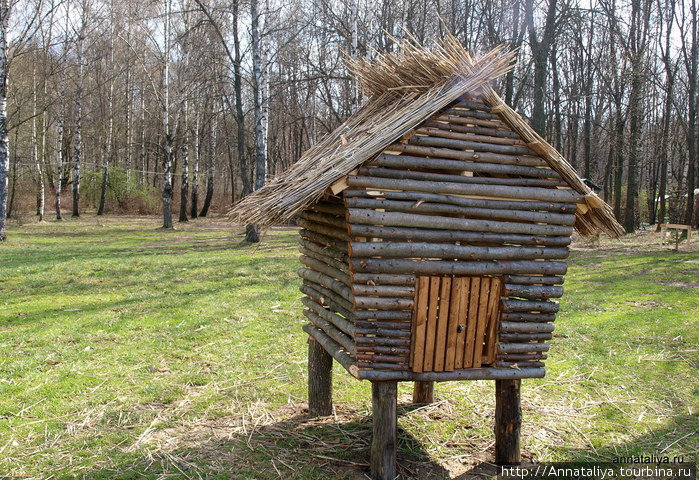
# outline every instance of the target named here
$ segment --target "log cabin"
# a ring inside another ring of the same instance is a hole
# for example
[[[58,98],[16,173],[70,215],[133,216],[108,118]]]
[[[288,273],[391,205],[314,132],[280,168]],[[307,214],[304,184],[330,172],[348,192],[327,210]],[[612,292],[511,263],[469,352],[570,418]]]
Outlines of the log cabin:
[[[301,292],[309,344],[309,410],[314,414],[331,414],[331,366],[334,358],[356,379],[372,381],[374,426],[371,459],[372,478],[394,479],[396,471],[396,386],[399,381],[413,381],[415,402],[432,402],[433,382],[484,379],[496,381],[495,461],[504,464],[519,463],[520,380],[543,377],[559,304],[573,230],[583,235],[607,234],[615,238],[623,233],[610,208],[584,182],[566,160],[497,95],[492,84],[512,67],[512,53],[501,48],[473,57],[450,35],[432,49],[405,42],[398,51],[347,62],[367,100],[364,106],[266,186],[244,199],[230,213],[235,222],[264,226],[295,221],[299,229]]]

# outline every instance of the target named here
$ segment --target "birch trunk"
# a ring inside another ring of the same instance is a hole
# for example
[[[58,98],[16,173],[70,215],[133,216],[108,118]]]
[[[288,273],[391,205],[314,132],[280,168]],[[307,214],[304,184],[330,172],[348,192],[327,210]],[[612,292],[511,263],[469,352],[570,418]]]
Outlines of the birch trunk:
[[[84,1],[82,5],[80,33],[79,31],[76,49],[76,59],[78,68],[76,94],[76,104],[75,113],[76,119],[74,137],[73,170],[73,183],[72,190],[73,196],[72,217],[79,217],[80,183],[80,173],[82,150],[82,136],[83,96],[84,64],[83,51],[86,28],[87,12],[87,7]]]
[[[31,136],[32,154],[32,159],[35,166],[37,177],[36,206],[36,214],[39,218],[39,222],[43,221],[44,215],[45,189],[43,174],[39,152],[38,138],[37,121],[37,105],[38,101],[36,75],[36,63],[33,63],[32,74],[33,97],[32,114],[32,132]]]
[[[55,194],[55,202],[56,220],[62,220],[61,207],[61,196],[63,172],[63,142],[62,142],[64,134],[63,117],[59,115],[59,117],[56,129],[56,171]]]
[[[164,51],[162,107],[163,149],[163,186],[162,199],[163,221],[163,228],[173,228],[171,211],[172,189],[172,138],[170,130],[169,117],[169,84],[170,54],[170,27],[171,5],[170,0],[164,0],[165,9],[164,30]]]
[[[254,101],[255,131],[255,190],[259,189],[264,185],[267,165],[266,152],[267,148],[265,110],[263,103],[263,95],[266,89],[266,81],[263,74],[263,58],[260,37],[260,14],[258,10],[258,0],[250,0],[253,66],[253,80],[252,85]],[[259,231],[256,225],[246,225],[246,241],[255,243],[259,241]]]
[[[197,111],[194,135],[194,160],[192,176],[191,208],[190,213],[191,218],[194,219],[198,217],[198,199],[199,177],[200,149],[200,113]]]
[[[7,200],[8,183],[9,161],[9,143],[7,127],[7,37],[9,22],[9,0],[0,0],[0,241],[4,241],[7,239],[6,230]]]
[[[188,190],[189,190],[188,179],[189,174],[188,167],[188,153],[189,143],[188,145],[189,136],[187,120],[187,103],[185,99],[184,108],[184,116],[183,141],[181,147],[181,176],[180,199],[179,222],[187,222],[188,220],[187,216]]]

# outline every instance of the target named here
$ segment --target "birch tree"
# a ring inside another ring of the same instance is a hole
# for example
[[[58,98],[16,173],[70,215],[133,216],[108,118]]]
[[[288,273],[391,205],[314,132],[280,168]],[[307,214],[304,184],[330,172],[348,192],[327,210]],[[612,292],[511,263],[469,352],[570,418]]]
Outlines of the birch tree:
[[[6,229],[7,201],[9,162],[9,143],[7,123],[7,88],[8,74],[7,70],[8,66],[8,35],[10,11],[9,0],[0,0],[0,241],[7,240]]]

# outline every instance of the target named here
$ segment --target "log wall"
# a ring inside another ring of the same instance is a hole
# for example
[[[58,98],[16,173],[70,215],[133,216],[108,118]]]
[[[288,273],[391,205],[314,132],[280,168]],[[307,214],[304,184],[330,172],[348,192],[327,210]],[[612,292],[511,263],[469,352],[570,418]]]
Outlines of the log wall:
[[[528,376],[540,376],[552,334],[557,304],[549,299],[561,296],[569,245],[580,195],[565,184],[558,175],[484,104],[463,100],[434,116],[405,138],[389,147],[347,179],[349,187],[343,193],[348,229],[349,276],[355,300],[357,359],[360,371],[379,370],[407,378],[414,374],[410,368],[411,312],[416,303],[416,277],[432,276],[457,277],[503,277],[504,284],[495,355],[488,360],[486,367],[530,372]]]
[[[582,197],[573,190],[484,104],[465,99],[450,106],[346,178],[348,187],[338,197],[329,196],[307,208],[299,217],[303,303],[309,324],[304,328],[356,377],[379,381],[484,378],[514,379],[542,376],[558,304],[550,299],[560,298],[577,203]],[[500,277],[503,284],[497,326],[495,351],[477,369],[415,373],[410,367],[412,314],[416,304],[416,278],[425,276],[462,277]]]

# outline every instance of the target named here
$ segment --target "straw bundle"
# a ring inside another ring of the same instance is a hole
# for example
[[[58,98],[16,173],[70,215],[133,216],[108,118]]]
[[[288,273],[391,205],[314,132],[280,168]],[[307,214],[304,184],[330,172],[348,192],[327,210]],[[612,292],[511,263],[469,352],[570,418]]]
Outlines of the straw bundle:
[[[371,59],[347,59],[348,66],[357,79],[361,90],[369,99],[363,107],[317,144],[307,150],[297,162],[262,188],[242,200],[228,214],[234,222],[245,224],[256,224],[264,227],[289,221],[309,205],[319,200],[333,183],[374,157],[388,146],[467,92],[473,95],[480,94],[487,105],[538,154],[574,189],[585,197],[585,202],[576,213],[575,228],[583,235],[595,235],[602,231],[613,237],[620,237],[625,232],[614,217],[612,209],[584,184],[572,166],[497,95],[490,85],[492,80],[512,69],[513,52],[499,46],[483,56],[472,57],[452,34],[448,34],[435,48],[428,49],[414,41],[400,41],[398,51],[378,54]]]
[[[497,48],[484,55],[474,58],[452,37],[448,37],[433,50],[403,42],[398,52],[383,54],[369,61],[363,59],[351,62],[350,67],[358,77],[362,89],[370,97],[366,105],[316,145],[307,150],[293,166],[272,180],[264,187],[243,199],[228,213],[234,222],[243,224],[251,223],[264,227],[288,221],[308,205],[318,200],[332,183],[353,170],[410,131],[427,118],[454,101],[465,91],[478,91],[487,87],[492,80],[504,74],[512,67],[513,53],[505,48]]]

